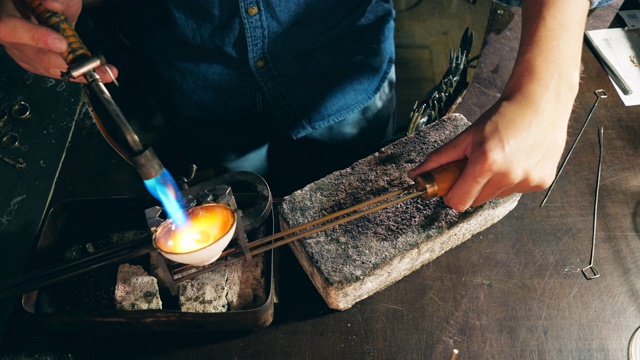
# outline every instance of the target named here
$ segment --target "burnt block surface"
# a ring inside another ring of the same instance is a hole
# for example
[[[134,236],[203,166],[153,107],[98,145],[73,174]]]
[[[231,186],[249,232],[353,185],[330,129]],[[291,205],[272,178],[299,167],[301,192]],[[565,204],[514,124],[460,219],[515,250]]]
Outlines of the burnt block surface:
[[[427,201],[420,198],[415,198],[290,243],[291,248],[314,284],[330,308],[340,310],[347,309],[357,302],[383,289],[500,220],[517,205],[521,194],[515,194],[503,199],[497,199],[463,213],[459,213],[446,206],[440,198]],[[452,114],[426,127],[418,133],[403,138],[387,146],[376,153],[355,163],[349,168],[335,172],[311,184],[287,197],[280,208],[282,227],[286,229],[300,225],[414,183],[406,175],[407,171],[423,160],[425,155],[451,139],[471,124],[462,115]]]
[[[120,310],[137,310],[162,309],[162,303],[156,278],[149,276],[141,266],[126,264],[121,264],[118,269],[117,281],[115,293],[116,308]]]
[[[180,308],[183,312],[206,313],[214,313],[232,311],[251,310],[266,302],[264,270],[264,256],[258,255],[250,262],[242,261],[233,263],[203,274],[193,279],[178,284]]]

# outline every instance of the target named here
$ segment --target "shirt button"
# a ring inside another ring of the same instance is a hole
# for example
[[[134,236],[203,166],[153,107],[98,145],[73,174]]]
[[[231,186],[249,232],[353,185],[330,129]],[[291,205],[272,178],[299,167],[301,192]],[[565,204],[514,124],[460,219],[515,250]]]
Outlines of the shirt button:
[[[253,5],[247,8],[247,13],[251,16],[253,16],[257,14],[258,12],[259,11],[257,6]]]
[[[264,68],[265,64],[265,60],[263,58],[259,58],[256,62],[255,64],[258,69],[260,69]]]

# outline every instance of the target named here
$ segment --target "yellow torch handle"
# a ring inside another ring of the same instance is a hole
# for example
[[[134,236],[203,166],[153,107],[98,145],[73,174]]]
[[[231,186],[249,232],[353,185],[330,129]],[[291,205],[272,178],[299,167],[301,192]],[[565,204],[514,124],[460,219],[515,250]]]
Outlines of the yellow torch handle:
[[[43,6],[40,0],[26,0],[27,3],[32,13],[39,23],[48,27],[58,32],[65,37],[69,46],[67,50],[62,55],[68,66],[84,59],[91,57],[91,54],[67,19],[63,13],[50,11]]]

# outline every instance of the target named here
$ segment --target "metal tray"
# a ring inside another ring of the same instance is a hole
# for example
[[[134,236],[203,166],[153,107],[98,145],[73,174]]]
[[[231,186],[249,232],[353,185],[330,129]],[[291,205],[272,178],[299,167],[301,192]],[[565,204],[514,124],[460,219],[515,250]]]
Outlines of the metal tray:
[[[265,285],[264,294],[265,302],[247,310],[212,313],[189,313],[178,310],[175,297],[161,291],[163,306],[167,305],[168,310],[118,311],[113,303],[113,292],[118,267],[117,263],[108,264],[24,295],[22,301],[23,308],[52,329],[82,331],[86,329],[94,332],[161,331],[229,331],[258,330],[269,326],[274,317],[274,284],[273,251],[268,251],[263,256],[264,281]],[[124,242],[144,242],[146,237],[151,241],[144,210],[156,204],[137,198],[70,199],[60,203],[51,210],[44,224],[38,244],[30,263],[45,266],[80,256]],[[144,255],[125,262],[142,266],[148,270],[149,255]],[[264,222],[262,232],[273,233],[273,219],[270,215]]]

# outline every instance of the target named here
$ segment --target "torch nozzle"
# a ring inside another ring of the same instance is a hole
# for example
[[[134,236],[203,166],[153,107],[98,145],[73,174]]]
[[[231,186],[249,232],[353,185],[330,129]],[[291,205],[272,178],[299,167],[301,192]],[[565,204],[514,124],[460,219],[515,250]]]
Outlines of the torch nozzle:
[[[186,215],[182,207],[183,201],[180,191],[175,181],[169,172],[162,164],[156,155],[152,148],[147,148],[144,152],[130,158],[130,160],[142,178],[146,187],[150,194],[160,201],[169,218],[173,219],[174,222],[178,227],[186,223]]]
[[[179,227],[187,223],[187,217],[183,207],[183,198],[173,178],[167,169],[163,169],[156,177],[149,179],[145,179],[144,183],[147,189],[156,199],[160,201],[169,218],[173,220],[174,224]]]

